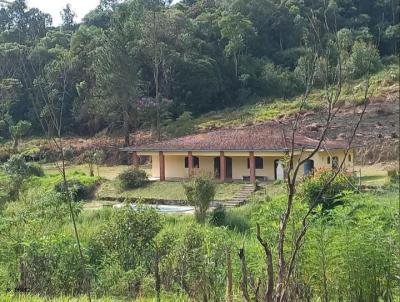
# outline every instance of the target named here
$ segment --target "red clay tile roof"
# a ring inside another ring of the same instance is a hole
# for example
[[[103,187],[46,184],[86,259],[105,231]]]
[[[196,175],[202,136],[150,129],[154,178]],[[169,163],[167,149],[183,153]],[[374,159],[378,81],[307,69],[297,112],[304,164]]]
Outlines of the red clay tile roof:
[[[239,128],[218,130],[205,133],[190,135],[168,140],[137,146],[133,146],[120,149],[123,151],[213,151],[285,151],[291,148],[291,132],[285,131],[280,124],[275,122],[266,124]],[[295,149],[308,148],[313,148],[319,144],[317,140],[308,137],[304,135],[298,134],[295,138]],[[347,142],[340,140],[327,140],[321,148],[332,149],[338,149],[347,148]]]

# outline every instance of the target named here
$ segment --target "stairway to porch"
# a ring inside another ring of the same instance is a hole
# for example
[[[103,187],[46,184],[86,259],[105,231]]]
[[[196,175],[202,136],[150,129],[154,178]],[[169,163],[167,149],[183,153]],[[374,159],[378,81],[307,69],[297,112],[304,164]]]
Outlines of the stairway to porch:
[[[244,184],[240,190],[232,197],[232,199],[224,201],[214,201],[215,205],[222,205],[226,207],[231,207],[240,206],[244,204],[246,200],[255,190],[255,186],[252,184]]]

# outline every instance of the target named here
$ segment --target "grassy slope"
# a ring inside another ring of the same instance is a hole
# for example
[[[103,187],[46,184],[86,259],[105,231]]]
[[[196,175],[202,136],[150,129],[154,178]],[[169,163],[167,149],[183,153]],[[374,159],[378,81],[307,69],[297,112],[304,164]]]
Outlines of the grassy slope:
[[[210,113],[195,119],[194,123],[198,130],[223,127],[246,125],[269,120],[276,118],[281,115],[289,115],[297,110],[301,97],[301,95],[287,100],[279,99],[271,99],[259,102],[255,104],[247,105],[237,108],[230,108],[222,111]],[[398,88],[398,65],[389,65],[379,72],[373,75],[370,80],[370,87],[369,91],[371,96],[378,96],[383,95],[390,91],[396,91]],[[363,85],[361,79],[344,83],[341,96],[341,100],[348,102],[360,102],[363,98]],[[315,109],[321,107],[324,91],[316,89],[310,94],[308,103],[305,109]]]
[[[153,199],[176,200],[186,200],[183,186],[181,182],[152,182],[148,185],[142,188],[130,190],[120,193],[113,182],[108,182],[103,184],[98,193],[98,198],[104,199],[121,197],[124,198],[138,198]],[[223,184],[217,184],[217,192],[215,198],[217,200],[226,200],[232,198],[235,193],[244,185],[240,183],[225,183]]]

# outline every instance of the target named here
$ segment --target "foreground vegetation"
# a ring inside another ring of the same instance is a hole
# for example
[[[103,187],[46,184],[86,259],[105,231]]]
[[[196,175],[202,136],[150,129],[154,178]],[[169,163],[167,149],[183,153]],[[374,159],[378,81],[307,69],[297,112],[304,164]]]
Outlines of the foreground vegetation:
[[[159,293],[161,301],[185,301],[194,300],[225,301],[229,258],[232,271],[232,301],[242,301],[243,264],[247,269],[248,292],[252,300],[260,300],[265,287],[265,263],[262,248],[255,236],[257,223],[261,226],[262,236],[270,242],[273,250],[277,243],[276,233],[278,219],[286,203],[283,183],[272,185],[270,190],[259,189],[252,201],[241,207],[225,210],[219,207],[205,216],[200,225],[194,215],[160,214],[144,205],[136,211],[127,206],[120,209],[106,208],[82,211],[83,202],[74,201],[73,208],[86,264],[82,263],[78,255],[65,196],[54,189],[58,175],[32,176],[25,179],[21,194],[14,201],[5,203],[0,210],[0,301],[45,301],[39,295],[59,301],[83,301],[88,287],[96,301],[152,301]],[[305,239],[295,271],[294,285],[296,289],[290,296],[293,301],[397,301],[400,297],[400,290],[396,275],[400,264],[397,256],[399,252],[398,181],[397,173],[380,192],[362,193],[353,190],[345,177],[339,177],[323,197],[324,202],[313,213],[308,235]],[[295,235],[294,230],[309,207],[308,200],[312,200],[323,180],[318,172],[315,177],[304,180],[299,187],[299,193],[289,225],[287,241],[291,242]],[[70,175],[89,185],[95,183],[98,179],[74,172]],[[239,249],[244,249],[246,256],[245,264],[237,255]],[[21,295],[18,291],[29,291],[29,295]]]
[[[217,227],[209,224],[199,225],[194,223],[193,217],[161,216],[146,208],[140,213],[125,209],[118,210],[104,209],[80,213],[78,225],[90,264],[93,291],[97,297],[110,296],[118,298],[155,297],[154,260],[151,255],[158,250],[160,257],[159,265],[162,288],[162,301],[171,301],[201,300],[205,294],[212,301],[223,300],[226,286],[226,252],[232,252],[235,301],[241,301],[240,283],[240,263],[236,253],[242,245],[246,248],[249,271],[255,282],[264,275],[264,262],[258,242],[254,238],[255,221],[263,224],[266,230],[273,231],[279,210],[283,207],[284,199],[278,197],[265,201],[261,201],[228,211],[222,226]],[[400,294],[395,275],[398,264],[398,239],[397,193],[378,194],[352,194],[345,197],[345,204],[326,215],[316,214],[302,253],[296,279],[302,296],[315,300],[326,295],[332,300],[357,301],[362,300],[377,301],[381,299],[391,301],[398,299]],[[1,238],[2,245],[1,283],[4,289],[14,287],[18,279],[18,263],[23,262],[30,277],[28,282],[31,291],[49,295],[77,295],[83,288],[73,280],[81,278],[79,264],[73,253],[74,246],[71,226],[59,213],[59,206],[46,204],[46,209],[40,207],[41,201],[34,208],[31,201],[25,200],[7,207],[3,215],[6,221],[2,226],[7,227]],[[9,220],[12,216],[15,224],[21,216],[25,216],[25,222],[22,226],[23,235],[18,238],[8,236],[16,233]],[[299,205],[296,211],[303,211],[305,206]],[[126,232],[130,225],[135,227],[134,231]],[[117,243],[120,248],[114,250],[113,245]],[[19,244],[23,252],[15,249]],[[58,215],[50,214],[57,209]]]

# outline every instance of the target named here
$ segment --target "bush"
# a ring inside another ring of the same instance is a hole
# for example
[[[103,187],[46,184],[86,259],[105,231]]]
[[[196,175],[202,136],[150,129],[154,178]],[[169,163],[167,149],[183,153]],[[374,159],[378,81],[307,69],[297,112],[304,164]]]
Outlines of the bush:
[[[31,175],[35,176],[40,177],[44,176],[44,171],[42,167],[38,164],[34,163],[29,163],[28,166],[29,175]]]
[[[70,193],[72,194],[74,201],[78,201],[82,200],[89,199],[92,195],[94,188],[93,186],[89,186],[84,184],[80,181],[76,179],[72,179],[67,181],[67,185]],[[56,192],[60,193],[64,193],[66,190],[65,186],[64,181],[57,183],[54,188]]]
[[[44,172],[41,166],[37,164],[31,163],[27,163],[23,155],[21,154],[17,154],[19,155],[12,155],[9,159],[4,165],[3,167],[6,174],[12,177],[21,177],[23,178],[31,176],[37,176],[39,177],[44,176]]]
[[[85,275],[85,270],[81,263],[79,256],[76,249],[76,244],[75,240],[59,235],[50,237],[45,237],[33,240],[25,246],[25,252],[23,256],[23,260],[25,272],[28,276],[26,285],[29,292],[53,295],[67,294],[68,295],[86,293],[88,284]]]
[[[390,170],[387,172],[388,174],[389,179],[391,183],[395,183],[395,184],[399,183],[400,179],[400,176],[399,171],[394,169],[395,170]]]
[[[22,154],[15,154],[17,155],[12,155],[4,165],[3,167],[6,174],[10,176],[15,176],[17,175],[25,177],[29,176],[30,171],[28,166]]]
[[[350,56],[350,59],[347,67],[349,71],[353,78],[359,78],[371,73],[375,72],[379,69],[381,64],[379,52],[377,48],[373,45],[360,41],[354,43],[352,48],[352,52]]]
[[[213,225],[218,226],[223,226],[225,223],[226,214],[225,209],[222,205],[218,205],[213,211],[210,219],[210,223]]]
[[[331,209],[342,202],[340,199],[340,194],[345,191],[352,191],[354,188],[354,179],[346,176],[344,173],[340,172],[325,190],[321,194],[321,190],[323,190],[326,185],[334,175],[335,171],[331,170],[321,169],[315,171],[314,175],[310,175],[304,178],[303,182],[299,185],[298,189],[298,193],[300,197],[304,199],[310,206],[314,206],[315,203],[322,205],[322,210],[326,210]]]
[[[125,190],[137,188],[145,186],[149,181],[145,171],[135,168],[130,168],[120,173],[117,178],[119,182],[121,189]]]
[[[197,221],[203,223],[206,217],[206,213],[216,193],[216,188],[215,181],[211,178],[204,176],[199,176],[194,178],[186,184],[184,184],[184,188],[187,199],[190,204],[195,207],[195,215]]]
[[[101,259],[107,255],[112,255],[115,257],[113,261],[119,264],[124,271],[135,270],[141,267],[147,268],[151,267],[154,260],[154,244],[155,238],[162,228],[162,221],[160,216],[153,208],[145,207],[139,207],[133,210],[128,204],[122,208],[114,211],[110,219],[101,231],[91,243],[91,254],[94,256],[92,260]]]

